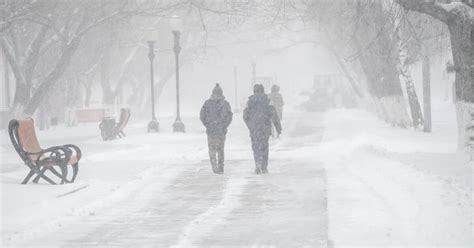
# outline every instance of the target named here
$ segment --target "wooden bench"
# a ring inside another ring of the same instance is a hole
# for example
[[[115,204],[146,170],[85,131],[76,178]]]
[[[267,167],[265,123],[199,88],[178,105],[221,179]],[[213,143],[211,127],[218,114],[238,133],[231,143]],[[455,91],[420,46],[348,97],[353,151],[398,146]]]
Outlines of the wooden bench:
[[[121,108],[121,113],[119,118],[119,122],[111,127],[104,121],[100,123],[99,127],[101,131],[101,135],[104,140],[109,140],[114,139],[117,137],[121,138],[126,136],[123,130],[126,126],[127,125],[131,115],[130,109],[128,108]]]
[[[28,183],[32,176],[36,175],[33,182],[37,183],[41,178],[52,184],[57,184],[57,183],[44,174],[49,171],[60,179],[61,184],[74,182],[77,176],[79,167],[79,163],[82,154],[80,149],[76,146],[71,144],[51,147],[47,149],[42,149],[39,144],[35,131],[34,122],[32,118],[26,118],[28,119],[16,120],[14,119],[9,122],[9,135],[12,143],[15,149],[25,164],[30,170],[29,172],[22,182],[22,184]],[[69,165],[73,168],[73,174],[71,179],[67,179]],[[59,166],[60,172],[59,172],[54,168]]]
[[[90,108],[88,109],[79,109],[75,110],[77,122],[81,123],[92,122],[100,122],[102,118],[106,115],[106,109],[104,108]]]

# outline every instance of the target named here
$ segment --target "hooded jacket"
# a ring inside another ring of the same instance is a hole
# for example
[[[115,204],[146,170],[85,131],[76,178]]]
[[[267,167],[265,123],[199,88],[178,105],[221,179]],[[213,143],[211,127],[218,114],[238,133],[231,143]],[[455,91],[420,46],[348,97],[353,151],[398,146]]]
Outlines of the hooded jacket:
[[[206,129],[208,135],[224,135],[227,133],[227,129],[230,124],[232,120],[233,114],[231,110],[230,104],[226,100],[222,93],[222,90],[217,84],[210,98],[206,100],[200,111],[200,119]]]
[[[246,124],[249,129],[251,137],[260,137],[267,138],[271,135],[271,131],[272,123],[273,122],[278,133],[281,133],[281,125],[275,109],[274,107],[270,105],[270,100],[267,95],[261,93],[257,93],[249,97],[247,104],[247,106],[244,110],[243,117]]]

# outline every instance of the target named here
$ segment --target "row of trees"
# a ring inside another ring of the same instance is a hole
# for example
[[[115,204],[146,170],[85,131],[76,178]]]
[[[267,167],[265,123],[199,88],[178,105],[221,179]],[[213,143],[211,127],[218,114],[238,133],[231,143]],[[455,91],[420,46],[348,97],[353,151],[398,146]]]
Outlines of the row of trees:
[[[234,31],[252,28],[261,36],[279,38],[282,33],[296,33],[294,43],[310,42],[327,49],[333,56],[350,83],[355,94],[366,101],[370,101],[381,118],[397,126],[421,128],[425,121],[410,73],[410,66],[419,61],[424,61],[427,66],[429,56],[444,51],[448,48],[452,50],[453,64],[449,69],[455,74],[455,94],[461,146],[465,143],[463,131],[468,121],[468,112],[474,102],[473,63],[473,0],[400,0],[386,1],[370,0],[336,1],[318,0],[314,1],[294,0],[262,1],[151,1],[103,0],[61,1],[7,0],[0,6],[3,17],[0,21],[0,46],[13,72],[16,83],[12,111],[14,115],[31,115],[50,98],[60,98],[52,91],[72,91],[63,101],[74,105],[74,96],[88,105],[94,82],[100,82],[104,103],[114,103],[127,84],[132,90],[129,102],[139,106],[146,103],[143,86],[147,79],[139,75],[147,75],[146,67],[136,61],[137,57],[145,57],[147,33],[151,31],[161,33],[169,31],[167,19],[177,13],[185,17],[186,30],[183,34],[183,64],[193,62],[206,49],[212,49],[212,38]],[[171,45],[159,47],[157,51],[163,59],[157,61],[160,77],[155,88],[157,97],[174,72],[171,64],[161,62],[171,60]],[[158,44],[171,44],[171,34],[158,36]],[[405,103],[402,86],[407,91],[409,101]],[[409,104],[410,116],[406,111]],[[81,97],[76,92],[83,92]]]
[[[133,27],[127,26],[135,16],[152,16],[156,18],[165,18],[175,11],[182,7],[183,3],[160,3],[149,1],[94,1],[90,0],[76,1],[4,1],[1,7],[3,19],[0,23],[0,46],[9,64],[15,79],[15,91],[12,106],[12,111],[14,116],[34,114],[38,108],[59,81],[66,82],[70,81],[83,82],[86,89],[86,95],[90,93],[89,78],[99,72],[107,76],[110,50],[115,45],[121,33],[128,31]],[[124,81],[126,68],[121,68],[124,73],[119,78],[117,88],[113,90],[106,80],[102,80],[105,98],[106,102],[115,97]],[[139,47],[141,41],[137,41],[134,47]]]
[[[431,0],[400,0],[390,1],[356,0],[352,1],[280,1],[270,9],[286,8],[280,12],[280,19],[290,21],[297,19],[304,23],[308,31],[314,31],[315,35],[309,41],[325,47],[332,54],[354,89],[354,94],[369,102],[381,118],[396,126],[430,130],[430,115],[429,98],[425,99],[425,116],[427,120],[426,126],[410,72],[410,66],[419,61],[423,64],[426,90],[429,95],[429,57],[451,50],[453,66],[445,69],[455,73],[455,100],[457,112],[459,135],[459,146],[464,147],[468,141],[464,131],[470,122],[469,111],[474,111],[473,51],[474,33],[473,29],[474,23],[473,0]],[[406,103],[404,99],[402,85],[407,93],[411,119],[407,112]],[[306,37],[302,42],[308,42]]]

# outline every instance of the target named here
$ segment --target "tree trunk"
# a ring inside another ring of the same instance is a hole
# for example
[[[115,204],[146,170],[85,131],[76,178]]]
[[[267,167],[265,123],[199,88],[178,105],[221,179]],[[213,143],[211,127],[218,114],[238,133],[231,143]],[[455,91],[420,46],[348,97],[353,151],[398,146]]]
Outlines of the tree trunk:
[[[87,109],[90,105],[90,100],[92,95],[91,84],[88,84],[85,88],[85,98],[84,105]]]
[[[474,54],[473,56],[474,42],[474,35],[473,30],[474,26],[469,23],[461,22],[453,22],[454,23],[449,22],[448,26],[450,33],[451,42],[455,74],[455,78],[456,100],[474,103],[474,88],[473,75],[474,71],[473,64]]]
[[[423,88],[423,97],[424,113],[425,117],[424,128],[424,132],[431,132],[432,130],[431,117],[431,99],[430,70],[430,66],[429,55],[425,54],[422,59],[422,66]]]
[[[461,149],[465,148],[468,144],[469,139],[468,134],[468,132],[466,132],[467,127],[470,125],[471,121],[471,114],[469,113],[474,113],[474,103],[469,103],[461,101],[457,101],[455,105],[456,105],[456,115],[458,126],[458,148]]]
[[[115,95],[113,91],[111,89],[110,83],[108,79],[103,79],[105,80],[101,80],[102,89],[103,93],[102,99],[102,103],[108,105],[113,105],[115,101]]]
[[[394,27],[387,14],[383,8],[381,2],[375,1],[364,7],[365,8],[358,9],[359,15],[363,16],[365,22],[373,23],[373,25],[367,25],[363,22],[356,26],[357,30],[354,33],[353,43],[358,52],[358,58],[366,78],[369,92],[375,99],[377,112],[381,118],[393,125],[406,128],[411,125],[409,117],[407,113],[399,76],[398,65],[400,60],[397,47],[398,41],[397,37],[393,33]]]
[[[5,105],[7,108],[10,107],[10,79],[8,61],[5,55],[4,57],[4,62],[3,60],[4,68],[4,76],[5,94]]]
[[[473,63],[474,57],[473,53],[474,45],[474,25],[471,25],[467,20],[448,20],[448,26],[450,33],[452,51],[455,74],[456,111],[458,124],[458,148],[462,149],[467,146],[468,138],[466,134],[466,129],[470,124],[471,120],[470,119],[469,112],[474,110],[474,67]]]
[[[409,71],[409,67],[406,61],[407,55],[407,51],[405,46],[400,42],[399,47],[400,66],[399,70],[401,75],[405,82],[407,95],[412,119],[413,125],[415,129],[420,130],[424,124],[423,116],[421,110],[420,104],[418,98],[413,82],[412,78]]]
[[[25,108],[24,113],[27,115],[33,115],[39,105],[44,99],[47,94],[51,88],[58,80],[62,75],[70,63],[72,56],[75,52],[79,45],[80,41],[80,37],[74,37],[68,44],[63,50],[63,51],[55,66],[52,70],[40,83],[38,88],[35,92],[33,96]]]
[[[326,47],[328,47],[331,52],[336,60],[340,68],[349,82],[353,90],[359,98],[363,98],[364,96],[361,89],[360,90],[360,85],[356,82],[350,73],[346,65],[339,55],[339,54],[335,48],[330,45],[332,44],[326,43]]]
[[[115,97],[112,89],[110,84],[108,72],[108,58],[107,53],[105,54],[103,58],[101,63],[100,72],[100,78],[103,96],[102,94],[102,103],[108,105],[113,105],[115,100]]]
[[[46,104],[41,104],[41,106],[40,106],[37,114],[38,116],[37,120],[38,118],[39,129],[41,130],[45,130],[49,129],[50,125],[50,117],[48,112],[49,112],[46,106]]]
[[[28,103],[30,99],[30,87],[25,84],[21,83],[17,81],[16,85],[15,86],[15,92],[13,102],[12,112],[12,116],[15,118],[23,117],[24,108],[25,108]]]

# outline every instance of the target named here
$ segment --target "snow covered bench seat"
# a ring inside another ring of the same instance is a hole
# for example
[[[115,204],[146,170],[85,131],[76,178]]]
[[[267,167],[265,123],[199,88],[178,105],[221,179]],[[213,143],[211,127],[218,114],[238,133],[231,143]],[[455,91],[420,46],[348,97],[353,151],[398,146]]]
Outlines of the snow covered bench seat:
[[[43,179],[52,184],[57,184],[57,183],[44,174],[49,171],[60,179],[60,183],[73,183],[78,173],[78,168],[81,157],[81,151],[77,146],[70,144],[42,149],[39,144],[35,131],[33,118],[26,118],[28,119],[16,120],[14,119],[9,122],[9,135],[12,143],[15,149],[25,164],[30,170],[29,172],[22,182],[22,184],[26,184],[34,174],[36,176],[32,182],[38,183],[39,179]],[[73,168],[73,173],[71,179],[67,179],[68,169],[69,164]],[[54,168],[59,166],[60,172],[59,172]]]

